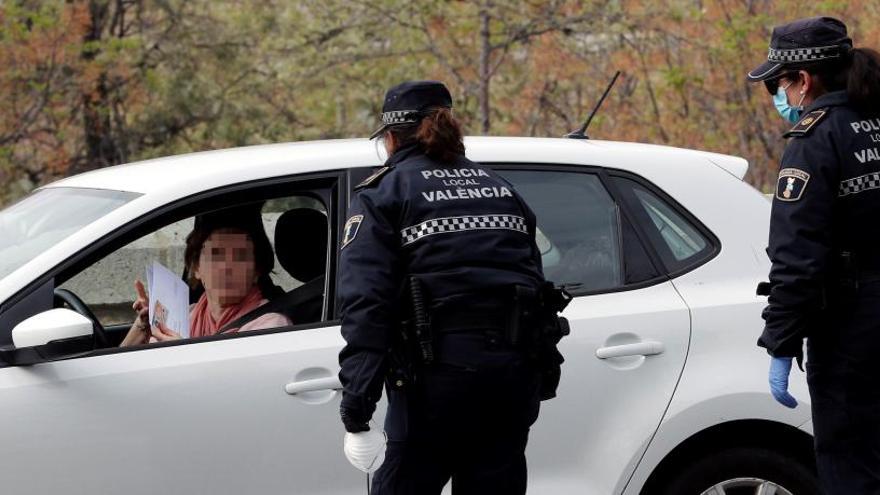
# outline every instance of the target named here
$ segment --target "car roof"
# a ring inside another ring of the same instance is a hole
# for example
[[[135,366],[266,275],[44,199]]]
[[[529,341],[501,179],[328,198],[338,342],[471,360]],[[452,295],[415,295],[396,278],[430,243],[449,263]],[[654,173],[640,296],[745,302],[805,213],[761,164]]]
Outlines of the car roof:
[[[379,165],[385,160],[385,153],[378,142],[363,139],[346,139],[287,143],[251,146],[186,154],[137,162],[100,169],[57,181],[44,187],[74,187],[118,190],[147,194],[162,190],[163,196],[180,197],[228,184],[294,174]],[[683,158],[701,156],[742,179],[748,167],[746,160],[731,156],[664,146],[608,141],[549,138],[485,137],[468,137],[465,142],[468,157],[476,162],[563,163],[617,167],[633,161],[649,160],[661,167],[675,167],[676,160],[661,160],[662,156]]]

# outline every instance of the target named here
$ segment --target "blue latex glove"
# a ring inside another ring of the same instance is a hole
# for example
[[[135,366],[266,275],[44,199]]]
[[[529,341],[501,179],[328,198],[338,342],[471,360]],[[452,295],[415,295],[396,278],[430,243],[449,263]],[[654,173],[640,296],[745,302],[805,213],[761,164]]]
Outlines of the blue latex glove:
[[[799,402],[788,392],[789,381],[789,377],[792,366],[792,357],[772,357],[769,373],[769,384],[771,393],[777,402],[789,408],[795,408]]]

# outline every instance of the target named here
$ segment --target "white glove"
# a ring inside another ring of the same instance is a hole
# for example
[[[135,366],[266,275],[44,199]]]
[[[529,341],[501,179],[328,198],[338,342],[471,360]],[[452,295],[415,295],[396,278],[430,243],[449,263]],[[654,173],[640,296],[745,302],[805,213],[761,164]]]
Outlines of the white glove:
[[[346,433],[344,439],[344,453],[349,462],[356,468],[366,473],[373,473],[379,468],[384,460],[386,441],[386,436],[383,430],[378,429],[375,423],[371,421],[369,431],[354,433]]]

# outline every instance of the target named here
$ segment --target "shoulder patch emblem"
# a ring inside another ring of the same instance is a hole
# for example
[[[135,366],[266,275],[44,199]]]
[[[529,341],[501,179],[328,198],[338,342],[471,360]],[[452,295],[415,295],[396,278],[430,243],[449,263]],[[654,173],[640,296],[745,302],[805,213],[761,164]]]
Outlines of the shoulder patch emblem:
[[[354,215],[348,219],[345,225],[344,231],[344,235],[341,248],[344,248],[354,240],[359,230],[359,228],[363,220],[363,215]]]
[[[810,179],[810,174],[799,169],[793,168],[785,168],[780,171],[779,176],[776,193],[776,199],[786,202],[794,202],[800,200],[807,185]]]
[[[365,179],[359,184],[355,188],[355,190],[359,190],[368,187],[376,183],[388,172],[393,168],[391,167],[383,166],[370,176]]]
[[[799,137],[808,135],[813,128],[817,124],[827,115],[828,111],[826,110],[815,110],[803,116],[797,124],[784,134],[784,137]]]

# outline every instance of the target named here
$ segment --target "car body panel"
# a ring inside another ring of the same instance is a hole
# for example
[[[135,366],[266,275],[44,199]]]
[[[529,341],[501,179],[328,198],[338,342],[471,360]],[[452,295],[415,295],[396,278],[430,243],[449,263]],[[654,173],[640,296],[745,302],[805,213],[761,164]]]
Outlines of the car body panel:
[[[597,495],[619,492],[621,481],[627,479],[633,468],[632,459],[640,457],[661,419],[672,396],[687,354],[690,326],[687,308],[669,281],[641,289],[575,298],[564,313],[571,326],[571,334],[560,342],[560,350],[566,357],[557,398],[542,403],[541,414],[531,433],[527,453],[530,469],[530,488],[537,493],[575,493]],[[598,359],[596,349],[645,341],[660,342],[665,350],[657,355]]]
[[[766,297],[756,295],[757,283],[766,280],[771,265],[765,251],[769,229],[770,203],[754,189],[744,184],[731,183],[724,191],[725,205],[719,205],[717,194],[690,194],[688,204],[724,242],[722,255],[696,270],[677,277],[672,281],[691,310],[693,330],[690,353],[680,382],[665,418],[625,493],[637,495],[655,467],[683,440],[712,426],[738,420],[759,419],[797,427],[810,419],[809,396],[804,373],[794,370],[789,387],[801,404],[795,409],[788,409],[775,402],[768,392],[767,376],[770,356],[755,344],[764,325],[760,314],[766,304]],[[719,215],[701,214],[715,209]],[[727,204],[737,205],[734,211]],[[706,180],[699,175],[696,180]]]
[[[133,495],[161,493],[264,494],[313,493],[340,495],[361,492],[365,477],[350,467],[341,452],[343,430],[338,419],[339,398],[331,391],[313,393],[307,397],[287,395],[285,385],[293,381],[333,376],[338,372],[337,356],[343,342],[337,325],[321,328],[179,345],[0,369],[0,425],[0,443],[3,447],[2,479],[10,493],[64,494],[125,493]]]

